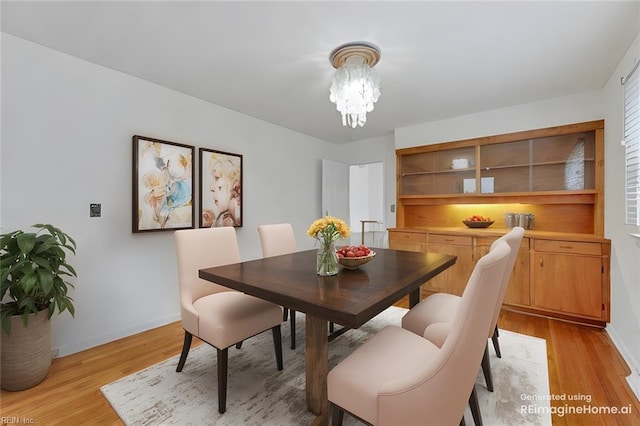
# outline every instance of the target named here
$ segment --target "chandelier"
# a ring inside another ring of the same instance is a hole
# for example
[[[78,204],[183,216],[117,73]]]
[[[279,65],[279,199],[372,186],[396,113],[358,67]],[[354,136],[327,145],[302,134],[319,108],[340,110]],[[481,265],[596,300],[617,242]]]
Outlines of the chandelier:
[[[380,49],[372,44],[364,42],[356,42],[342,45],[335,49],[330,56],[330,61],[336,70],[330,89],[330,101],[336,104],[336,109],[341,113],[343,126],[357,127],[366,124],[366,113],[373,111],[375,103],[380,96],[380,81],[373,67],[377,64],[380,58]]]

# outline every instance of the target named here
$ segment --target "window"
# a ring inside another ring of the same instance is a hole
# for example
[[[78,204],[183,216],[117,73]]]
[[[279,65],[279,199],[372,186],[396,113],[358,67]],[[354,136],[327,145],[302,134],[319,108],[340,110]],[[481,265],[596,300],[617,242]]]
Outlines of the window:
[[[640,226],[640,82],[638,68],[640,62],[636,62],[635,66],[627,77],[622,80],[624,87],[624,135],[625,157],[625,223],[631,225]]]

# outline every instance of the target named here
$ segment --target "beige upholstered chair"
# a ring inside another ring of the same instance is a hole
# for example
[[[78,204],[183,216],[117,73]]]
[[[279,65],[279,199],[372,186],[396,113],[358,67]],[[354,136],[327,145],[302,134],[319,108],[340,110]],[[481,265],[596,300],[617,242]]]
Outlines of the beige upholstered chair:
[[[271,257],[296,252],[296,244],[294,230],[290,223],[275,224],[261,225],[258,228],[258,232],[264,257]],[[290,318],[291,349],[295,349],[296,345],[296,336],[295,311],[284,306],[283,313],[283,319],[285,322],[289,316]]]
[[[459,296],[446,293],[436,293],[426,298],[408,312],[402,319],[402,327],[426,338],[438,346],[442,345],[446,338],[449,328],[458,308],[461,299]],[[497,323],[505,293],[517,258],[524,232],[523,227],[515,227],[509,232],[495,241],[491,246],[490,251],[501,241],[507,242],[511,249],[509,260],[505,274],[501,281],[500,293],[493,311],[492,322],[488,334],[492,341],[497,355],[501,357],[498,339],[498,332]],[[482,367],[488,390],[493,391],[493,384],[487,347],[483,358]]]
[[[333,412],[333,424],[341,424],[343,412],[346,411],[373,425],[456,425],[463,419],[466,404],[475,382],[482,357],[487,342],[486,333],[492,323],[493,309],[499,296],[502,278],[508,263],[510,250],[508,244],[500,241],[493,250],[478,261],[465,289],[448,334],[441,348],[426,339],[400,327],[387,326],[332,369],[328,376],[328,396]]]
[[[185,333],[183,348],[177,368],[178,372],[182,371],[194,336],[217,348],[218,393],[218,411],[224,414],[226,407],[228,348],[233,345],[239,346],[246,339],[270,329],[272,330],[278,370],[283,370],[281,332],[282,311],[280,307],[272,303],[227,288],[199,278],[199,269],[225,265],[239,262],[240,258],[235,228],[231,227],[182,230],[174,232],[177,252],[182,323]]]

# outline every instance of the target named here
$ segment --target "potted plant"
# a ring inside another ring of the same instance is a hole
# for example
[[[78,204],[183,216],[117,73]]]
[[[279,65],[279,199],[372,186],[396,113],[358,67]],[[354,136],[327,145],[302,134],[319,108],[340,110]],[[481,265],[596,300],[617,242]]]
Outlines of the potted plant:
[[[72,238],[58,228],[48,224],[34,224],[35,232],[26,232],[19,230],[0,235],[0,263],[1,301],[0,307],[1,329],[1,385],[3,389],[14,391],[26,389],[40,383],[48,373],[51,362],[51,330],[50,319],[54,312],[63,313],[66,309],[74,316],[73,300],[68,294],[68,289],[74,286],[66,278],[77,276],[73,267],[66,262],[67,253],[75,254],[76,244]]]

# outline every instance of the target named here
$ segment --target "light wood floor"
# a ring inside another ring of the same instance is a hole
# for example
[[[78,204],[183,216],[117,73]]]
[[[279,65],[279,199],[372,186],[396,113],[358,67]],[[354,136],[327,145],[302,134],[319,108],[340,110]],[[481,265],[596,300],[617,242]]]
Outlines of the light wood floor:
[[[122,425],[121,421],[99,390],[100,386],[179,354],[184,334],[179,322],[162,327],[65,357],[53,360],[51,371],[45,381],[31,389],[19,392],[2,391],[0,395],[0,408],[1,424],[34,424],[39,426],[58,425]],[[570,414],[563,416],[553,415],[553,425],[640,425],[640,405],[627,385],[625,378],[629,373],[629,369],[604,331],[549,319],[503,311],[499,321],[499,328],[546,339],[551,395],[568,398],[582,395],[591,401],[553,401],[552,406],[586,406],[592,410],[609,411],[613,407],[630,409],[631,414]],[[287,348],[288,326],[283,325],[283,348]]]

